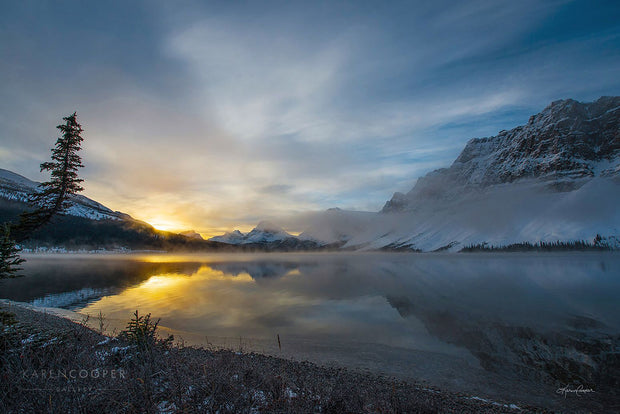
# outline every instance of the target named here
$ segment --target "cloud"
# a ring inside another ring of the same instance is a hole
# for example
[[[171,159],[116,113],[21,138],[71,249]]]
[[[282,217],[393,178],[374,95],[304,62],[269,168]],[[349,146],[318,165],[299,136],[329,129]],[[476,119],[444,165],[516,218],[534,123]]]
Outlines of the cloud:
[[[106,5],[73,8],[69,17],[48,6],[16,11],[4,4],[2,33],[12,40],[0,55],[0,75],[7,80],[0,85],[0,159],[5,167],[39,180],[38,164],[47,159],[61,117],[75,109],[85,129],[84,151],[86,195],[142,219],[164,218],[205,233],[239,227],[246,230],[258,221],[333,207],[378,210],[395,191],[408,191],[419,175],[449,164],[471,137],[492,135],[523,123],[552,100],[567,97],[590,100],[600,95],[620,94],[620,83],[614,71],[620,62],[620,32],[612,4],[594,8],[582,1],[526,2],[503,3],[482,0],[464,3],[455,1],[377,4],[332,2],[320,6],[314,3],[216,5],[190,1],[172,6],[163,2],[129,6],[122,15]],[[64,46],[72,40],[78,53],[69,53]],[[71,17],[77,25],[53,24]],[[139,32],[128,22],[140,22]]]
[[[196,104],[215,115],[220,124],[233,135],[244,140],[261,139],[271,136],[293,134],[319,127],[325,121],[321,115],[325,110],[342,69],[346,46],[342,40],[334,39],[328,45],[307,49],[304,44],[300,45],[298,36],[290,37],[285,33],[250,30],[232,23],[224,24],[217,19],[203,20],[170,36],[165,46],[166,53],[185,62],[197,88]]]
[[[285,195],[291,192],[291,191],[294,187],[290,185],[280,184],[274,184],[276,185],[272,185],[266,186],[260,189],[261,194],[262,193],[269,194],[281,195]]]

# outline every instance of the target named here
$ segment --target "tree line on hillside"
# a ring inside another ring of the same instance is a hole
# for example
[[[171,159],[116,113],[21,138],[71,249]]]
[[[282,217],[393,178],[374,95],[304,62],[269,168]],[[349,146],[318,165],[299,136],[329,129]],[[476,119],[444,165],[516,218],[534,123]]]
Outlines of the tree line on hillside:
[[[77,121],[76,112],[62,119],[66,122],[57,126],[61,134],[52,150],[51,161],[42,163],[40,167],[40,171],[49,171],[50,175],[49,181],[40,184],[37,192],[30,197],[29,202],[34,209],[30,211],[22,212],[17,223],[9,221],[3,223],[0,229],[0,279],[16,277],[24,260],[20,255],[21,248],[19,244],[31,237],[33,233],[50,222],[54,216],[64,211],[70,206],[69,197],[78,193],[83,190],[80,184],[84,181],[79,178],[78,170],[83,167],[81,157],[77,154],[81,149],[83,129]]]
[[[460,252],[499,252],[497,251],[510,252],[537,251],[595,251],[614,250],[609,246],[600,243],[602,237],[598,234],[593,241],[582,240],[563,242],[558,241],[548,242],[543,241],[534,243],[526,242],[516,243],[508,245],[498,246],[493,246],[486,243],[473,244],[465,247]]]

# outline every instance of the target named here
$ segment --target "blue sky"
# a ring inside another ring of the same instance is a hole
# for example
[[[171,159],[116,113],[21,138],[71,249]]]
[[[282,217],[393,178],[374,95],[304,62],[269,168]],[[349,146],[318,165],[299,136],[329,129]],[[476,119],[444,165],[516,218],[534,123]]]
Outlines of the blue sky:
[[[524,123],[553,100],[568,98],[591,101],[602,95],[620,95],[620,2],[578,1],[243,2],[89,1],[3,1],[0,8],[0,166],[39,180],[38,164],[48,158],[60,118],[76,110],[84,129],[85,195],[165,229],[194,229],[207,235],[234,228],[249,229],[261,219],[273,219],[336,206],[349,209],[378,210],[394,191],[408,191],[418,177],[433,169],[449,165],[470,138],[491,135]]]

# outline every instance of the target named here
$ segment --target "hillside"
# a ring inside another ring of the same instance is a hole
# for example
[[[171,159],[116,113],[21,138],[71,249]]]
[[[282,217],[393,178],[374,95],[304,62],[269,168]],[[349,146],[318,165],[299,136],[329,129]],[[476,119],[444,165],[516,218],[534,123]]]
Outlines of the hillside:
[[[188,250],[214,250],[231,249],[227,245],[202,240],[168,232],[158,231],[148,224],[134,219],[129,215],[110,209],[95,201],[83,196],[79,195],[71,198],[72,205],[64,214],[54,217],[51,223],[36,231],[22,246],[28,249],[102,250],[165,250],[169,251]],[[20,212],[33,208],[27,204],[29,195],[35,192],[39,184],[8,170],[0,169],[0,222],[17,221]]]

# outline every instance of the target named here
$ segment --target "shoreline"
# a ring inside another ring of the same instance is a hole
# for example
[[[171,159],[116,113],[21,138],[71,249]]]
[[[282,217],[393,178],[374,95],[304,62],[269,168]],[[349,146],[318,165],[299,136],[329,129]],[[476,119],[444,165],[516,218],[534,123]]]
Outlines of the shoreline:
[[[21,251],[20,256],[44,256],[83,255],[87,256],[98,255],[106,256],[121,255],[155,254],[162,255],[192,255],[231,254],[387,254],[444,255],[469,255],[483,253],[487,255],[491,253],[498,254],[532,253],[541,254],[564,253],[609,253],[620,254],[620,248],[605,246],[588,245],[581,248],[573,247],[565,247],[574,242],[562,242],[557,245],[538,242],[534,244],[527,242],[504,245],[493,245],[481,244],[463,247],[459,250],[453,250],[446,248],[425,251],[407,248],[380,248],[372,249],[328,248],[306,249],[275,249],[245,248],[241,245],[227,245],[228,249],[181,249],[175,250],[139,249],[120,248],[108,249],[104,248],[92,249],[68,249],[64,247],[49,247],[25,248]]]
[[[230,369],[228,379],[218,377],[226,387],[245,389],[246,398],[234,397],[236,408],[250,412],[275,412],[282,409],[295,411],[312,403],[314,412],[334,412],[326,408],[334,404],[345,410],[377,412],[383,403],[382,412],[397,412],[405,410],[445,412],[540,412],[544,409],[511,403],[499,403],[478,397],[449,392],[413,382],[409,382],[376,374],[337,367],[326,367],[307,362],[299,362],[267,355],[181,346],[177,345],[169,349],[156,351],[170,371],[188,370],[202,372],[201,379],[190,376],[166,391],[158,393],[157,401],[151,401],[154,412],[182,412],[181,405],[189,403],[182,398],[175,400],[175,395],[183,388],[186,392],[210,380],[204,362],[218,365],[218,371]],[[126,343],[99,333],[74,320],[68,319],[69,313],[53,308],[36,308],[30,305],[2,299],[0,303],[0,311],[15,313],[20,337],[12,351],[26,347],[35,355],[46,353],[53,347],[63,354],[71,349],[78,352],[74,365],[91,366],[94,361],[105,364],[116,361],[116,366],[108,366],[108,373],[115,369],[125,369],[128,373],[124,379],[126,389],[145,388],[144,379],[135,373],[156,362],[145,363],[143,368],[134,364],[141,356],[129,352]],[[47,399],[65,399],[69,396],[77,397],[61,388],[35,392],[45,394]],[[26,396],[12,395],[10,400],[3,396],[4,401],[14,401],[7,411],[20,410]],[[79,380],[71,386],[85,389],[102,383],[91,378],[85,378],[81,388]],[[121,393],[117,399],[136,397],[136,403],[143,402],[142,397]],[[267,392],[273,381],[283,382],[278,389]],[[242,372],[243,376],[233,368],[252,366]],[[107,359],[94,360],[93,355],[107,355]],[[53,370],[54,363],[39,368]],[[211,395],[210,399],[221,399],[222,395]],[[162,410],[172,404],[177,409]],[[256,376],[261,377],[261,381],[249,380]],[[252,389],[254,394],[249,395],[247,389]],[[3,375],[16,375],[5,371]],[[274,366],[279,372],[274,376]],[[101,394],[102,390],[97,387],[96,392]],[[40,343],[39,348],[31,344]],[[247,377],[247,381],[238,379]]]

